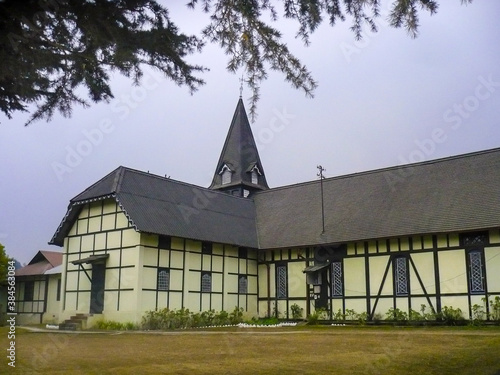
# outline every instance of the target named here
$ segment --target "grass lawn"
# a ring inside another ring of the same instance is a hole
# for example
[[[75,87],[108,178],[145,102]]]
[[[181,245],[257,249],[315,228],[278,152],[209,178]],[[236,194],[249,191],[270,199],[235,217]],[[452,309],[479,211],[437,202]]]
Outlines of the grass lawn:
[[[256,329],[240,328],[216,329],[161,333],[116,332],[106,331],[102,333],[34,333],[18,328],[16,334],[16,371],[10,371],[5,356],[0,365],[0,373],[37,374],[279,374],[426,374],[447,374],[500,375],[500,327],[480,328],[459,327],[447,328],[343,327],[284,327],[275,329],[267,328]],[[7,348],[7,328],[3,326],[0,330],[2,348]]]

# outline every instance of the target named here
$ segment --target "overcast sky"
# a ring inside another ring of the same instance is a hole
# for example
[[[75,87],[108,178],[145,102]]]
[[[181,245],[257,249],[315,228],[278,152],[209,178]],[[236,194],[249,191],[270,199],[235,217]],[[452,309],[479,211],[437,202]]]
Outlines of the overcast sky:
[[[422,14],[419,38],[411,39],[404,30],[390,29],[382,16],[377,35],[367,32],[362,42],[356,42],[349,28],[349,20],[332,28],[325,24],[312,36],[312,46],[307,48],[294,38],[295,29],[281,19],[291,49],[309,67],[319,84],[314,99],[306,98],[302,92],[292,89],[279,73],[272,73],[262,86],[257,119],[252,126],[269,186],[274,187],[317,179],[317,165],[321,163],[330,177],[500,147],[500,1],[476,1],[466,7],[455,1],[443,1],[437,14],[432,17]],[[23,126],[28,116],[17,114],[12,121],[0,115],[0,243],[6,246],[7,253],[23,263],[29,262],[38,250],[60,248],[47,245],[65,214],[70,199],[116,168],[121,165],[203,186],[209,186],[239,95],[239,76],[225,72],[226,56],[217,46],[209,46],[201,53],[189,59],[210,68],[203,76],[207,84],[193,95],[155,73],[147,72],[140,86],[134,87],[129,80],[118,76],[113,79],[114,100],[84,109],[76,109],[69,120],[57,114],[50,123],[37,122],[27,127]],[[206,19],[200,12],[168,4],[173,19],[185,32],[198,33]],[[248,110],[250,92],[245,88],[242,95]]]

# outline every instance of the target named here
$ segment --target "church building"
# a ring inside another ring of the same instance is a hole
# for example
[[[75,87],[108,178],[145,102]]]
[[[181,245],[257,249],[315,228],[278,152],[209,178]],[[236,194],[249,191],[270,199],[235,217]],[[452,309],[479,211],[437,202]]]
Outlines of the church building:
[[[291,305],[298,305],[307,315],[324,308],[330,318],[338,311],[366,312],[369,319],[384,316],[391,307],[407,312],[424,306],[438,313],[446,306],[461,308],[466,319],[472,315],[472,306],[479,303],[488,312],[489,301],[500,295],[500,148],[441,159],[341,176],[274,188],[269,187],[243,103],[240,97],[210,186],[206,188],[120,166],[70,200],[67,212],[50,242],[63,248],[59,321],[79,313],[106,320],[139,322],[146,311],[165,308],[195,311],[243,309],[248,316],[292,318]]]

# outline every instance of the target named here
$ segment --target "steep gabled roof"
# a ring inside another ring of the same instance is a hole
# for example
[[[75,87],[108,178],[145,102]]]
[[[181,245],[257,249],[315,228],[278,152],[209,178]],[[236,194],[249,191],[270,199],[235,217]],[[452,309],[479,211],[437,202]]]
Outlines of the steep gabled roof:
[[[383,169],[337,177],[323,180],[325,221],[325,232],[322,233],[321,198],[320,182],[316,181],[273,189],[255,194],[254,199],[256,205],[257,225],[260,249],[340,243],[352,241],[410,235],[465,231],[500,227],[500,148],[486,151],[403,166]]]
[[[162,235],[166,235],[250,247],[257,247],[255,223],[255,209],[252,201],[235,197],[219,192],[123,167],[120,167],[71,200],[67,213],[53,237],[50,243],[62,246],[65,237],[69,232],[84,204],[95,200],[108,199],[116,200],[127,216],[130,222],[138,231]]]
[[[240,98],[233,116],[229,131],[224,144],[214,175],[213,180],[209,188],[212,189],[223,189],[234,186],[244,186],[252,189],[263,190],[269,189],[265,176],[263,168],[244,106],[242,99]],[[225,164],[228,166],[232,173],[231,183],[223,185],[222,180],[221,171]],[[261,174],[259,175],[258,184],[252,184],[251,171],[256,165]]]
[[[15,271],[15,276],[23,276],[42,275],[46,274],[50,271],[62,264],[62,252],[46,251],[39,251],[32,259],[29,264]]]

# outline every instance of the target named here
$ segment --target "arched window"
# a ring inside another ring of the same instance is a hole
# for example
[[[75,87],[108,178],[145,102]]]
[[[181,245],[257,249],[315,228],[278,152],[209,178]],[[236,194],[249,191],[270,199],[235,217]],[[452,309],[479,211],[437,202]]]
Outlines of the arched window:
[[[169,289],[169,270],[164,268],[160,268],[159,270],[158,268],[157,283],[157,289],[159,290],[168,291]]]
[[[239,275],[238,280],[238,293],[241,294],[247,294],[248,292],[248,282],[247,275]]]
[[[209,272],[203,272],[201,276],[201,292],[203,293],[207,293],[211,292],[211,273]]]

